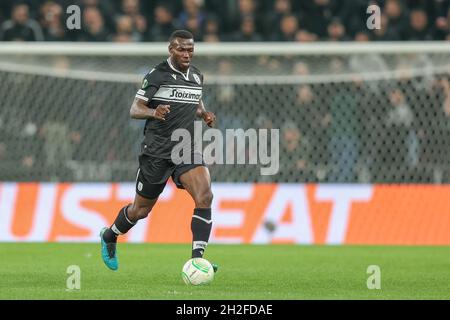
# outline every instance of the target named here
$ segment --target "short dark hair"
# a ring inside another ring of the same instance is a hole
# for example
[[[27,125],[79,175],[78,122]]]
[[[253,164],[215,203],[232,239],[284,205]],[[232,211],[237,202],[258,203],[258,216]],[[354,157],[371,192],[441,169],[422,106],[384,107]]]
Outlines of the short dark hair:
[[[176,30],[170,35],[169,40],[170,44],[175,38],[189,39],[193,39],[194,37],[192,33],[186,30]]]

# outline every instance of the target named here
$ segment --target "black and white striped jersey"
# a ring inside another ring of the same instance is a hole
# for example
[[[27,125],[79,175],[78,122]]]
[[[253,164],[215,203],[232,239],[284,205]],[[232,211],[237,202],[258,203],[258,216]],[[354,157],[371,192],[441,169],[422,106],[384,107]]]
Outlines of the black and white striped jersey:
[[[170,140],[173,131],[180,128],[188,130],[191,134],[191,140],[193,144],[194,130],[194,122],[196,118],[196,111],[202,95],[203,76],[197,68],[191,65],[186,73],[179,72],[171,63],[169,58],[167,60],[156,66],[145,76],[141,87],[136,94],[136,98],[144,100],[150,108],[155,108],[159,105],[170,105],[170,113],[167,114],[164,121],[153,119],[147,119],[145,127],[142,153],[156,157],[170,159],[172,148],[179,142]]]

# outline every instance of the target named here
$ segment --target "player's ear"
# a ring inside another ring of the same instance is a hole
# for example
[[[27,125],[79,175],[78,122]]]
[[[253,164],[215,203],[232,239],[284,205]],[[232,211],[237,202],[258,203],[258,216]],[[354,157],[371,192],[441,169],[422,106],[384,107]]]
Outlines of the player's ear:
[[[174,43],[175,42],[171,41],[168,46],[168,49],[171,56],[173,53]]]

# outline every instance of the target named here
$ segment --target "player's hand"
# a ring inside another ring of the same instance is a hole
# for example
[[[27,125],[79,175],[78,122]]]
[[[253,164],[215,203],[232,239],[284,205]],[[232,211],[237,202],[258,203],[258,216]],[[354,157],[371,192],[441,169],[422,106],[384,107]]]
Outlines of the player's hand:
[[[213,127],[215,125],[216,117],[214,113],[209,111],[207,111],[202,114],[202,117],[205,122],[209,127]]]
[[[154,109],[153,113],[153,117],[156,119],[165,121],[165,117],[170,111],[170,105],[158,105],[156,109]]]

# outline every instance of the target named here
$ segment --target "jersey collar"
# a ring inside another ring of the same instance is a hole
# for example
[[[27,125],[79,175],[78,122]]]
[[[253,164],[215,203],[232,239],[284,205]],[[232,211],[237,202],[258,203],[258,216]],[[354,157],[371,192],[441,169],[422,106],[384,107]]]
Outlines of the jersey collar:
[[[170,68],[174,71],[180,74],[184,77],[184,79],[188,81],[189,80],[189,76],[190,66],[188,69],[185,75],[183,72],[182,72],[176,69],[172,64],[170,60],[170,56],[167,60],[167,62]]]

